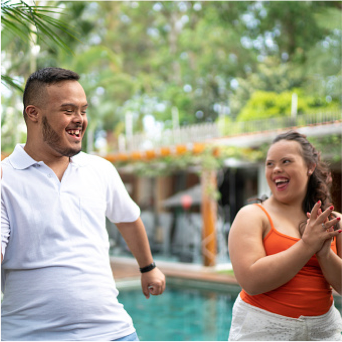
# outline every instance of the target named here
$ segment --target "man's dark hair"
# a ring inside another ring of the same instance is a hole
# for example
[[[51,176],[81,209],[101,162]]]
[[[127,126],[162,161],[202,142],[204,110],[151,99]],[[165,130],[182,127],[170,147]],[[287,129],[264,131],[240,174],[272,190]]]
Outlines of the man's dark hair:
[[[31,74],[28,79],[25,86],[23,97],[24,110],[23,110],[25,121],[26,119],[26,114],[25,110],[28,105],[36,105],[44,96],[43,92],[46,86],[55,84],[64,81],[69,80],[73,80],[78,81],[80,77],[78,74],[72,71],[60,68],[56,68],[48,67],[39,70]]]

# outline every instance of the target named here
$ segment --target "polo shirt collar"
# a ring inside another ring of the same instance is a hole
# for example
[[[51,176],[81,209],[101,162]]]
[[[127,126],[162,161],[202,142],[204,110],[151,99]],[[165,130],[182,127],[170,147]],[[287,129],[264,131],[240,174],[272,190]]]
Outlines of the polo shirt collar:
[[[28,155],[24,149],[25,144],[17,144],[12,154],[8,157],[9,161],[13,167],[13,168],[18,169],[25,169],[35,164],[40,164],[44,162],[38,162]],[[82,152],[81,152],[76,155],[70,158],[71,163],[76,166],[83,166],[87,164],[87,161],[86,154]]]
[[[18,169],[25,169],[33,165],[38,163],[38,162],[28,155],[24,149],[25,144],[17,144],[12,154],[8,157],[9,161],[13,167],[13,168]]]
[[[86,154],[83,152],[81,152],[76,155],[70,158],[71,164],[77,166],[85,166],[89,161]]]

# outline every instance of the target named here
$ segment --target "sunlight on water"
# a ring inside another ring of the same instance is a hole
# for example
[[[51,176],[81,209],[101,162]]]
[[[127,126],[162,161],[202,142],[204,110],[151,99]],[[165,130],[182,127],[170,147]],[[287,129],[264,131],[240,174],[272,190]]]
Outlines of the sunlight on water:
[[[228,339],[229,328],[231,323],[231,317],[232,307],[236,297],[227,293],[200,290],[194,289],[181,289],[169,287],[162,296],[152,297],[147,301],[140,290],[127,291],[120,290],[119,300],[131,316],[133,320],[138,335],[141,340],[156,341],[223,341]]]

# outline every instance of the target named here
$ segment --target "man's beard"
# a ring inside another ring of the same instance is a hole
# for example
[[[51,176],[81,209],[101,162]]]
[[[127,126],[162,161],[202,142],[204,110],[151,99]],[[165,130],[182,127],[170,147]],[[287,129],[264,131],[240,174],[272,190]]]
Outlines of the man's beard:
[[[42,119],[43,128],[42,129],[43,139],[50,147],[63,156],[70,157],[71,157],[77,154],[81,151],[81,146],[76,148],[64,147],[62,145],[62,139],[58,134],[51,126],[48,121],[46,116],[45,115]]]

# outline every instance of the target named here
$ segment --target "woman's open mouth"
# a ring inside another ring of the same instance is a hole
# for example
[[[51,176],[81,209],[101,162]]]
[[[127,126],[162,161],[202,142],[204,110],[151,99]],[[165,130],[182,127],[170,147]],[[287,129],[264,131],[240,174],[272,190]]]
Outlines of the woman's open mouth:
[[[274,180],[276,187],[278,191],[282,191],[286,189],[288,187],[289,183],[289,179],[287,178],[278,178]]]

